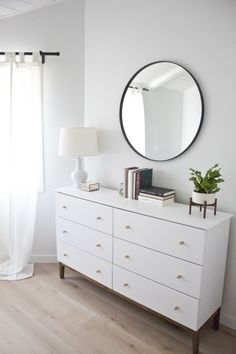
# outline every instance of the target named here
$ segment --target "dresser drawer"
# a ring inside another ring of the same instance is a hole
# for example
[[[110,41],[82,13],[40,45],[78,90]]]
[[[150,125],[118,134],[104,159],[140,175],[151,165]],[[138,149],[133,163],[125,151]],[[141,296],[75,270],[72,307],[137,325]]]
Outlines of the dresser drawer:
[[[112,263],[112,240],[113,240],[112,236],[103,233],[74,222],[69,221],[63,218],[57,217],[56,220],[56,228],[57,236],[59,239],[80,249],[88,252],[94,255],[104,259]]]
[[[58,193],[56,193],[56,215],[72,221],[77,222],[83,225],[90,227],[108,234],[112,234],[112,209],[111,207],[88,201],[79,198],[73,197]]]
[[[195,228],[142,215],[126,211],[115,209],[114,212],[114,236],[131,242],[140,245],[183,259],[188,260],[194,263],[202,264],[203,260],[205,231],[200,229]]]
[[[114,239],[114,264],[121,267],[152,280],[196,298],[200,298],[200,287],[202,267],[198,265],[155,251],[118,239]]]
[[[57,240],[57,259],[64,264],[81,273],[102,284],[109,288],[113,287],[112,286],[112,264],[99,258],[89,254],[74,247],[59,240]]]
[[[113,266],[113,290],[165,316],[183,325],[195,330],[197,329],[197,321],[199,304],[199,300],[193,298],[154,282],[115,266]]]

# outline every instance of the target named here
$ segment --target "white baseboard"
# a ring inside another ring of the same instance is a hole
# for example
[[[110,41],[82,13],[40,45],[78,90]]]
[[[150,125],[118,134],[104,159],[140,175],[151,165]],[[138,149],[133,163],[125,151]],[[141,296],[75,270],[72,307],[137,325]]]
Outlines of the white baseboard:
[[[221,313],[220,322],[222,324],[234,330],[236,330],[236,317],[225,314],[226,313]]]
[[[34,263],[56,263],[57,261],[57,256],[55,255],[31,255],[30,261]]]

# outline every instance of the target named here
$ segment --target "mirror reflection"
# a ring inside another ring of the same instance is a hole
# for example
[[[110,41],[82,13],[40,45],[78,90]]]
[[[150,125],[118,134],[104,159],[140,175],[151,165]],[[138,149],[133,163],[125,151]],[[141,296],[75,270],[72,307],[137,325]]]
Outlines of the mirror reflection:
[[[121,100],[120,112],[121,126],[125,137],[131,147],[139,154],[149,159],[159,161],[171,159],[183,153],[192,143],[195,139],[199,131],[201,125],[203,113],[203,104],[200,89],[196,81],[190,73],[181,66],[171,62],[157,62],[149,65],[138,71],[129,82],[126,87]]]

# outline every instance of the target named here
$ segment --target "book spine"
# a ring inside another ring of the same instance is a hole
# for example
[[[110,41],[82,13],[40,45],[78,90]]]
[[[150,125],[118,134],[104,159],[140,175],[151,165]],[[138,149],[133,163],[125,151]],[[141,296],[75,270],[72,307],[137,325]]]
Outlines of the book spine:
[[[135,199],[138,199],[138,197],[140,190],[141,175],[141,171],[137,170],[136,173],[136,186]]]
[[[162,197],[164,197],[163,193],[160,193],[148,191],[144,190],[146,189],[142,190],[141,188],[141,192],[147,194],[148,195],[152,195]]]
[[[133,170],[132,181],[132,199],[135,199],[136,191],[136,176],[137,170],[135,170],[134,172]]]
[[[132,199],[132,188],[133,182],[132,184],[132,179],[133,173],[132,175],[132,170],[129,170],[128,173],[128,198],[131,199]]]
[[[124,168],[124,190],[123,194],[124,198],[128,198],[128,174],[129,168]]]
[[[130,188],[129,183],[129,175],[132,171],[133,170],[137,169],[139,167],[133,166],[135,167],[130,167],[124,168],[124,197],[127,198],[129,197],[129,186]]]
[[[153,186],[152,185],[152,178],[153,170],[152,168],[148,168],[146,169],[141,171],[141,177],[140,184],[141,188],[145,188]]]
[[[165,193],[155,191],[151,191],[144,189],[146,188],[142,189],[142,187],[140,191],[142,193],[148,194],[146,195],[152,195],[160,197],[164,197],[162,198],[169,196],[175,195],[175,194],[174,190],[173,192]]]
[[[147,198],[155,199],[164,201],[165,200],[171,199],[175,197],[175,194],[170,195],[163,197],[157,195],[145,193],[144,192],[140,192],[139,195]]]
[[[171,199],[161,201],[161,200],[145,197],[139,195],[138,197],[138,201],[139,200],[147,202],[153,203],[157,205],[164,206],[172,204],[174,202],[174,198],[169,198]]]

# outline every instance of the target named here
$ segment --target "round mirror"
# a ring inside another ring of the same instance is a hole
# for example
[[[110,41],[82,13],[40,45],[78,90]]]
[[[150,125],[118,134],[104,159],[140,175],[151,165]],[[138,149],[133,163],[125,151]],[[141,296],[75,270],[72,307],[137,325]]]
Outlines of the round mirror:
[[[183,67],[175,63],[166,61],[152,63],[142,68],[131,78],[126,86],[122,96],[120,107],[120,120],[122,131],[129,145],[140,155],[150,160],[163,161],[175,158],[189,148],[199,133],[203,118],[203,100],[200,88],[192,74]]]

